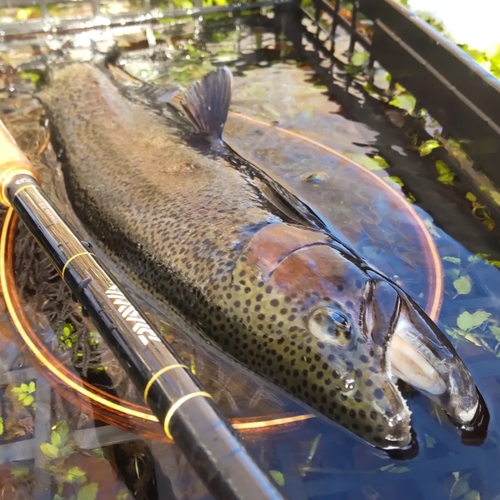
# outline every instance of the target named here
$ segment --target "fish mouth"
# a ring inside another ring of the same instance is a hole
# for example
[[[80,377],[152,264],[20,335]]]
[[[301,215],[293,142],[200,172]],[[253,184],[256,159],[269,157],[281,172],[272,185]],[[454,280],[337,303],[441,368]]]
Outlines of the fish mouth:
[[[417,304],[403,292],[398,290],[400,306],[399,313],[395,319],[393,335],[388,346],[388,362],[392,376],[405,382],[439,405],[457,426],[464,426],[470,424],[476,415],[479,405],[479,397],[472,376],[448,340],[444,335]]]
[[[397,385],[398,378],[405,382],[439,405],[448,415],[455,425],[465,427],[473,421],[479,408],[479,397],[470,373],[446,337],[420,307],[404,292],[395,285],[384,279],[372,276],[366,285],[362,310],[362,323],[367,334],[371,334],[374,347],[381,357],[383,373],[388,379],[380,379],[392,410],[384,415],[389,432],[384,441],[384,448],[403,448],[411,443],[411,412]],[[374,408],[382,414],[382,409]]]

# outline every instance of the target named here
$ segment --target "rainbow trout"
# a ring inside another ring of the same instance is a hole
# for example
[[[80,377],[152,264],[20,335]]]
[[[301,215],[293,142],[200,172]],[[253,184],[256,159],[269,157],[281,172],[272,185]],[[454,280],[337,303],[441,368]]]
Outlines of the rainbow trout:
[[[478,406],[478,395],[470,374],[449,342],[414,301],[391,281],[373,269],[346,246],[331,236],[310,209],[268,176],[228,148],[221,139],[230,104],[232,77],[228,68],[220,68],[189,87],[182,100],[182,112],[151,86],[126,84],[107,68],[78,62],[52,71],[49,84],[39,95],[48,112],[61,158],[67,191],[75,211],[87,229],[113,258],[120,261],[149,291],[166,300],[205,332],[207,337],[229,355],[375,446],[386,448],[403,448],[411,442],[410,411],[395,382],[401,378],[439,404],[458,425],[472,421]]]

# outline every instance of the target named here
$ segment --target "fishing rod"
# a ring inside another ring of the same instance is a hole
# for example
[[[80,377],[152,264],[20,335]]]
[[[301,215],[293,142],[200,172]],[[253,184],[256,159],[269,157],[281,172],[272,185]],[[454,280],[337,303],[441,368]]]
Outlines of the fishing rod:
[[[46,254],[85,311],[92,319],[106,342],[163,427],[166,436],[174,441],[212,495],[219,500],[284,500],[270,478],[253,461],[236,432],[217,407],[211,397],[175,352],[91,251],[89,244],[80,240],[41,189],[39,176],[0,119],[0,203],[14,210]]]

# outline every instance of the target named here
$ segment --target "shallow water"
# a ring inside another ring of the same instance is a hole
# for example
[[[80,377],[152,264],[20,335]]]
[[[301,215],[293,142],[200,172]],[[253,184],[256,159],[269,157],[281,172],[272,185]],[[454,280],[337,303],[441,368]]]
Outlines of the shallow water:
[[[334,424],[315,418],[244,435],[253,456],[283,487],[288,499],[424,499],[494,499],[500,492],[500,479],[496,471],[499,458],[500,361],[498,357],[500,337],[500,270],[477,253],[498,259],[496,228],[486,227],[480,209],[463,196],[464,184],[456,175],[451,184],[440,183],[435,165],[442,151],[421,158],[406,131],[393,125],[395,115],[381,112],[377,105],[356,92],[327,87],[314,78],[310,67],[297,61],[292,46],[262,27],[252,30],[242,27],[223,40],[205,32],[203,42],[190,45],[190,38],[163,36],[169,49],[126,53],[120,62],[124,69],[153,82],[174,81],[183,85],[207,71],[213,62],[226,61],[235,73],[234,101],[224,138],[231,146],[278,178],[315,209],[331,229],[375,265],[399,281],[430,313],[440,314],[437,322],[448,334],[472,372],[489,410],[490,420],[485,440],[479,432],[462,435],[437,408],[420,395],[407,392],[419,448],[415,457],[399,460],[373,449]],[[20,351],[12,341],[22,344],[3,313],[0,362],[2,397],[0,498],[137,498],[210,499],[174,445],[160,442],[157,427],[123,412],[139,400],[98,336],[84,319],[29,238],[20,233],[15,246],[16,282],[41,345],[66,367],[75,366],[74,375],[120,400],[125,410],[118,414],[102,403],[89,404],[75,391],[68,391],[28,350]],[[270,419],[277,414],[306,414],[308,410],[191,337],[186,325],[179,324],[160,306],[142,294],[142,303],[194,367],[199,377],[216,394],[227,415],[241,419],[256,415]],[[42,111],[28,95],[31,85],[17,83],[15,94],[3,93],[1,103],[4,118],[20,143],[40,165],[46,188],[75,224],[61,189],[54,152],[48,148],[41,160],[36,153],[45,142]],[[444,270],[442,289],[439,280],[441,265]],[[140,293],[123,275],[124,283]],[[70,322],[77,331],[64,329]],[[404,195],[396,182],[404,183]],[[10,52],[5,59],[17,60]],[[431,255],[436,247],[439,259]]]

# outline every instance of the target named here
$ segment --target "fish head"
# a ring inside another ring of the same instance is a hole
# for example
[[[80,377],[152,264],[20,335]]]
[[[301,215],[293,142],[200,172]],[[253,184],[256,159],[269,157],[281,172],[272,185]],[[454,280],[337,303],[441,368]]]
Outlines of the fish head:
[[[344,285],[340,294],[331,287],[333,293],[329,296],[324,296],[318,307],[314,306],[307,317],[307,330],[314,353],[313,358],[321,358],[322,366],[331,377],[324,376],[325,391],[329,399],[326,404],[339,413],[333,413],[333,418],[369,443],[382,448],[404,448],[411,443],[411,413],[395,382],[392,372],[390,355],[394,332],[395,320],[399,313],[400,304],[397,292],[383,281],[375,282],[352,262],[343,265]],[[340,282],[334,278],[334,284]]]
[[[316,232],[282,224],[272,224],[257,232],[243,253],[244,257],[237,265],[235,276],[250,275],[257,282],[260,317],[269,323],[255,325],[255,329],[262,332],[262,354],[269,357],[259,367],[269,378],[324,415],[339,423],[366,441],[380,448],[404,448],[411,444],[411,412],[397,385],[397,378],[402,379],[438,403],[459,423],[471,422],[478,405],[478,396],[470,374],[444,335],[425,314],[400,288],[327,237],[322,237]]]

